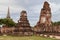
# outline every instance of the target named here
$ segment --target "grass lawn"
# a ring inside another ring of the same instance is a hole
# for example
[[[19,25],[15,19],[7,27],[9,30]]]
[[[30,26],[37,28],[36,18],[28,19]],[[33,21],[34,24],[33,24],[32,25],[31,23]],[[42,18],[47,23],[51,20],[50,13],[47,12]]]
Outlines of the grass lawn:
[[[0,40],[57,40],[57,39],[45,38],[46,37],[34,36],[27,36],[21,37],[17,36],[19,37],[15,36],[0,36]]]

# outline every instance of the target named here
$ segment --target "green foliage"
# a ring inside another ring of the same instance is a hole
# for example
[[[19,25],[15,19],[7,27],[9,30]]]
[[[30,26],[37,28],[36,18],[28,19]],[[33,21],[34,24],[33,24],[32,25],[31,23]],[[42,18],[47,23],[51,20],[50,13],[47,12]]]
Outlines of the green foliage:
[[[0,19],[0,24],[5,24],[10,27],[13,26],[15,26],[16,23],[11,19],[5,18],[4,19]]]
[[[60,21],[56,22],[52,22],[53,25],[60,25]]]

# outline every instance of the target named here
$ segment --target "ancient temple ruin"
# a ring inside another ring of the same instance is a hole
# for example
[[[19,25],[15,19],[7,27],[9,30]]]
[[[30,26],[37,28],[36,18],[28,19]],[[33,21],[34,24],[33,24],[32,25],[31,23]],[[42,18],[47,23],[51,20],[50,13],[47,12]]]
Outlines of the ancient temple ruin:
[[[41,8],[40,18],[39,16],[39,21],[38,21],[36,26],[34,27],[34,31],[38,32],[51,31],[51,24],[52,26],[51,21],[52,23],[51,18],[52,15],[51,14],[51,9],[49,3],[46,1],[45,0],[42,10]]]
[[[1,28],[0,29],[0,33],[2,34],[13,35],[26,36],[24,35],[29,36],[34,35],[38,34],[38,35],[42,34],[53,35],[60,35],[60,25],[53,25],[52,27],[52,22],[51,17],[52,17],[50,5],[46,0],[43,5],[43,8],[42,8],[40,13],[39,20],[36,25],[32,28],[30,25],[29,21],[27,17],[27,12],[24,10],[21,11],[19,21],[18,19],[18,23],[16,23],[16,25],[12,27],[10,27],[6,25],[5,25]],[[10,16],[10,13],[9,8],[8,6],[8,10],[6,18],[9,19],[11,19],[12,20]]]
[[[27,18],[27,12],[23,10],[22,12],[21,10],[20,19],[18,20],[17,27],[18,28],[21,35],[32,35],[32,32],[31,27],[29,23],[29,20]]]

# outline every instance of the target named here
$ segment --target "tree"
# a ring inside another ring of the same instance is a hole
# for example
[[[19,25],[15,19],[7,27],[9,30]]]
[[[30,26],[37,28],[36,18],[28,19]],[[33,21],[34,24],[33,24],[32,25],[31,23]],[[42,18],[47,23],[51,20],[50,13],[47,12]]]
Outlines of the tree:
[[[52,25],[60,25],[60,21],[56,22],[52,22]]]
[[[3,18],[5,19],[0,19],[0,24],[4,24],[10,27],[15,26],[16,23],[11,19],[7,18]]]

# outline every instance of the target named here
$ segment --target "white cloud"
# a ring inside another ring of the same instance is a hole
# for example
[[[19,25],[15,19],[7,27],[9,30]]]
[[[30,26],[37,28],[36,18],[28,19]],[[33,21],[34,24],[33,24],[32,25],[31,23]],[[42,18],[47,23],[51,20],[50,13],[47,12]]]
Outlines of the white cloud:
[[[9,0],[0,0],[0,14],[5,13],[6,13],[8,5],[9,5]]]
[[[0,3],[1,4],[0,7],[0,14],[6,14],[7,13],[7,9],[9,5],[10,8],[10,12],[12,13],[13,11],[14,13],[19,12],[22,10],[25,10],[25,8],[20,6],[15,5],[14,2],[16,0],[1,0]],[[6,5],[7,3],[8,5]],[[12,4],[11,5],[11,3],[12,3]],[[13,6],[13,4],[14,4],[14,5]]]
[[[57,12],[60,8],[60,4],[50,3],[51,7],[51,9],[52,13]]]
[[[59,12],[60,8],[60,4],[52,2],[49,2],[50,4],[52,15],[52,19],[53,23],[55,21],[60,21],[60,18],[59,20],[60,16],[60,10]]]
[[[0,3],[9,3],[9,0],[0,0]]]
[[[42,5],[35,5],[31,7],[30,6],[30,10],[31,10],[35,13],[40,13],[40,11],[42,7]]]
[[[23,1],[27,4],[29,4],[29,0],[25,0]]]
[[[11,12],[18,13],[16,12],[21,12],[23,10],[27,10],[23,7],[17,6],[10,6],[10,8]]]

